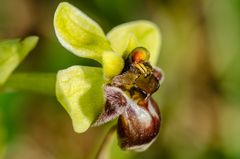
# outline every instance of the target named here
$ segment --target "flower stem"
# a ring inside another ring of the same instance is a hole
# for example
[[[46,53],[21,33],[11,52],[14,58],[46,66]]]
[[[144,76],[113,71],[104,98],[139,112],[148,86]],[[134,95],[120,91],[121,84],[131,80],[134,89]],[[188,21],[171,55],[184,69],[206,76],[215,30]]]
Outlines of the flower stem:
[[[22,91],[31,92],[49,95],[54,96],[55,94],[55,87],[56,77],[56,73],[14,73],[16,74],[12,74],[4,85],[4,86],[0,88],[0,92],[18,91]]]
[[[110,152],[109,150],[113,140],[114,133],[116,129],[116,126],[113,126],[108,132],[105,137],[102,144],[101,145],[97,153],[96,158],[97,159],[109,159],[110,157]]]

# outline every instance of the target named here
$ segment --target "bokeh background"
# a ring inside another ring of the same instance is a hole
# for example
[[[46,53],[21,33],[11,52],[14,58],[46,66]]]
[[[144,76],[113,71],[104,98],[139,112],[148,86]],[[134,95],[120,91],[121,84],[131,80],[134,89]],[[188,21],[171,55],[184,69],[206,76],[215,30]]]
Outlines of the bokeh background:
[[[145,19],[153,21],[160,27],[162,34],[162,47],[158,65],[165,71],[165,80],[160,89],[154,96],[159,105],[163,119],[160,133],[158,138],[155,142],[147,151],[140,153],[129,153],[120,151],[115,141],[112,146],[111,154],[114,159],[126,158],[149,159],[240,159],[240,0],[87,0],[71,0],[70,2],[79,8],[100,24],[106,33],[116,25],[126,22],[139,19]],[[109,126],[109,125],[90,129],[82,134],[77,134],[73,131],[70,118],[54,96],[21,91],[15,92],[0,92],[0,159],[85,159],[93,156]],[[58,42],[54,33],[52,21],[55,10],[60,0],[0,0],[0,40],[19,37],[25,37],[29,35],[40,35],[40,41],[37,47],[24,61],[15,72],[54,72],[76,64],[87,65],[96,65],[93,61],[79,58],[66,51]]]

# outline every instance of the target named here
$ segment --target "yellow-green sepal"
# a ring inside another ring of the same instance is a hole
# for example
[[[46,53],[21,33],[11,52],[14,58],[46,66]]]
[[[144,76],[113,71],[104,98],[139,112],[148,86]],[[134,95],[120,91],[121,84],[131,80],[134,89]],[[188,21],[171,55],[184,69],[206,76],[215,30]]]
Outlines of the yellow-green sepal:
[[[60,43],[67,49],[76,55],[82,57],[90,58],[102,63],[102,53],[105,51],[111,51],[110,44],[100,26],[77,8],[70,4],[66,2],[62,2],[58,6],[54,16],[54,26],[55,32]]]
[[[114,51],[120,53],[123,57],[127,57],[127,56],[131,51],[137,47],[143,47],[150,51],[150,56],[150,60],[149,60],[151,64],[156,65],[157,62],[160,49],[161,41],[161,36],[160,32],[158,28],[154,23],[144,20],[138,20],[140,21],[135,21],[123,24],[118,26],[114,28],[107,34],[107,38],[108,38]]]
[[[64,70],[60,70],[57,75],[56,88],[56,95],[58,100],[61,104],[66,110],[69,114],[72,120],[74,131],[80,133],[86,131],[101,112],[104,107],[104,96],[103,87],[104,81],[103,72],[101,68],[90,67],[82,66],[73,66]]]

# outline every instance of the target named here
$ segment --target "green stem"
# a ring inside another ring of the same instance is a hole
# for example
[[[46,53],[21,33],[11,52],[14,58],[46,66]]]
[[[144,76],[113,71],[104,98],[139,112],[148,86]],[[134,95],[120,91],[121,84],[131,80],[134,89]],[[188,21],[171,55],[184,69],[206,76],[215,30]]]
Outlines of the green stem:
[[[55,87],[56,77],[56,73],[14,73],[16,74],[12,74],[2,88],[0,88],[0,92],[5,91],[3,92],[14,91],[24,91],[37,93],[51,95],[55,96]]]
[[[102,144],[101,145],[96,156],[96,159],[109,159],[110,157],[110,148],[112,144],[114,133],[116,129],[116,126],[113,126],[108,132],[105,137]]]

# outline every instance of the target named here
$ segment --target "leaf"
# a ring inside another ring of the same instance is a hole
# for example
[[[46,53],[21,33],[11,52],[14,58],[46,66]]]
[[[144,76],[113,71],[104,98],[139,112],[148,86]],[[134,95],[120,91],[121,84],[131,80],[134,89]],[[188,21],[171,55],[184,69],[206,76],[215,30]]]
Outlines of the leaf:
[[[112,51],[110,44],[100,26],[86,15],[78,9],[72,5],[66,2],[62,2],[64,3],[60,3],[55,13],[54,20],[54,26],[57,37],[61,44],[67,49],[76,55],[79,56],[93,59],[101,63],[102,59],[102,53],[105,51]]]
[[[142,20],[138,21],[136,21],[123,24],[118,26],[114,28],[107,34],[107,38],[108,38],[114,51],[119,53],[124,57],[126,58],[127,56],[134,48],[139,47],[145,47],[150,53],[150,60],[149,60],[151,64],[156,65],[160,48],[161,42],[161,37],[160,32],[157,26],[153,23],[148,21]]]
[[[16,39],[12,40],[4,41],[0,43],[0,86],[4,84],[10,75],[20,63],[28,54],[36,45],[38,41],[38,37],[34,36],[31,36],[26,38],[22,41],[19,40],[21,39]]]
[[[98,68],[82,66],[72,66],[72,67],[59,71],[57,75],[56,90],[56,95],[58,100],[63,106],[69,114],[72,120],[73,124],[74,130],[79,133],[86,131],[101,112],[104,106],[103,83],[104,82],[102,69]]]

